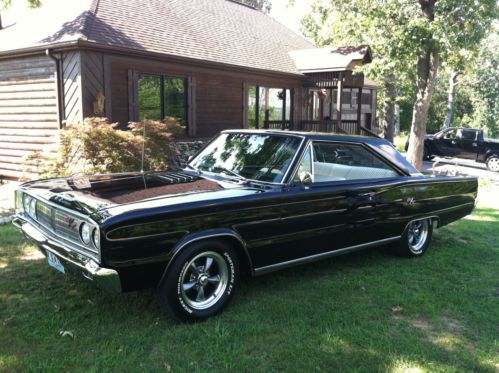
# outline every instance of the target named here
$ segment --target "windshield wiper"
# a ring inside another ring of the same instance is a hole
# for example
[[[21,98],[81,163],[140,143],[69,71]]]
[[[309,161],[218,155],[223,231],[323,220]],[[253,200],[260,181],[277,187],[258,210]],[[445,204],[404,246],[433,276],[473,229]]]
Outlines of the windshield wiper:
[[[232,176],[233,176],[239,180],[242,181],[247,181],[249,180],[239,174],[231,170],[224,167],[216,167],[216,169],[220,170],[220,171]]]
[[[186,164],[185,168],[188,168],[193,170],[197,172],[199,173],[197,174],[201,174],[201,171],[193,166],[189,164]]]

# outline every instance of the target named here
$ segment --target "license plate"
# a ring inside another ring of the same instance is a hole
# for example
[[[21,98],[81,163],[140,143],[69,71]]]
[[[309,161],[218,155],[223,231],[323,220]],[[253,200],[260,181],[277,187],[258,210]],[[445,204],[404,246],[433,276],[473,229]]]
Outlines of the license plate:
[[[47,251],[48,263],[51,266],[59,271],[63,273],[65,273],[65,271],[64,267],[61,263],[59,259],[56,255],[49,251]]]

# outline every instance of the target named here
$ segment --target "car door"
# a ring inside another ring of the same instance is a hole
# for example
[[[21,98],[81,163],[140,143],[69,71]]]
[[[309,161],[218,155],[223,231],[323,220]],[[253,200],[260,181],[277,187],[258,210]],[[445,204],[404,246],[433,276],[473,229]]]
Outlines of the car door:
[[[457,128],[452,128],[443,132],[434,142],[440,155],[448,157],[456,157],[459,152],[459,150],[456,139],[457,137]]]
[[[460,129],[457,134],[457,140],[456,138],[457,146],[458,150],[457,151],[456,157],[467,159],[476,159],[478,147],[477,137],[478,135],[478,131],[474,129]]]
[[[386,185],[389,180],[399,180],[400,174],[385,163],[368,148],[360,144],[340,142],[315,141],[310,143],[294,176],[294,184],[290,191],[286,193],[281,202],[281,221],[287,232],[287,236],[279,249],[282,261],[296,260],[306,257],[369,244],[393,236],[388,220],[390,216],[399,214],[400,191],[396,186],[390,187]],[[380,227],[386,228],[380,231]]]

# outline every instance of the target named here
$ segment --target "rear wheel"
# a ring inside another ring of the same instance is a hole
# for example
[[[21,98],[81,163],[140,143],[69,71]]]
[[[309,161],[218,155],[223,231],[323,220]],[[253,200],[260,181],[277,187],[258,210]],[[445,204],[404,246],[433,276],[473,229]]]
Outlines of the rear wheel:
[[[489,170],[495,172],[499,172],[499,156],[493,155],[488,158],[486,162],[486,165]]]
[[[177,318],[184,321],[191,320],[201,320],[216,314],[226,307],[233,295],[239,280],[239,267],[236,253],[230,246],[220,240],[206,240],[196,242],[183,249],[183,250],[171,265],[159,289],[159,295],[160,305],[163,311],[167,311]]]
[[[430,160],[434,158],[431,154],[430,150],[429,150],[428,146],[425,145],[424,147],[423,160]]]
[[[405,257],[415,257],[422,256],[426,251],[430,244],[432,233],[432,228],[433,228],[431,219],[422,219],[418,220],[415,220],[409,223],[399,242],[394,245],[392,251],[397,255]]]

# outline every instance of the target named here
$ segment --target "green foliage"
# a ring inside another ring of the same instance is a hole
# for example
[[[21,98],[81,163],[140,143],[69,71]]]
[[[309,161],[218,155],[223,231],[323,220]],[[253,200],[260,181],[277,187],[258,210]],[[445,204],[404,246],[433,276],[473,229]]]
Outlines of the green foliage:
[[[235,0],[235,1],[248,5],[257,9],[259,9],[267,13],[269,13],[271,9],[272,3],[271,5],[271,0]]]
[[[142,152],[144,147],[144,170],[163,170],[168,168],[169,160],[172,155],[168,143],[174,135],[183,133],[184,129],[171,118],[165,122],[147,121],[128,124],[130,130],[117,130],[117,123],[110,123],[104,118],[86,118],[83,123],[73,125],[66,129],[61,131],[59,149],[56,155],[36,153],[29,158],[37,161],[42,177],[50,177],[69,176],[77,174],[86,174],[137,171],[141,170]],[[144,125],[146,130],[144,141]]]
[[[428,47],[435,46],[439,48],[441,59],[448,68],[481,71],[479,65],[484,65],[482,74],[491,76],[494,66],[483,62],[471,67],[469,65],[476,55],[481,40],[488,34],[492,21],[498,18],[499,10],[496,0],[439,0],[435,4],[433,21],[423,16],[420,3],[426,3],[425,0],[418,2],[410,0],[315,0],[311,12],[304,17],[302,22],[305,33],[320,46],[333,46],[367,44],[373,49],[373,62],[364,69],[370,77],[382,83],[389,72],[395,74],[398,94],[397,101],[401,108],[401,129],[409,129],[412,118],[412,107],[415,101],[417,76],[416,63],[418,55]],[[480,104],[476,103],[473,107],[478,112],[457,115],[461,121],[476,124],[477,120],[468,118],[480,116],[478,123],[492,125],[492,114],[486,119],[488,113],[496,113],[493,109],[496,102],[490,93],[492,87],[487,87],[473,97],[481,97]],[[439,93],[430,115],[430,129],[441,126],[445,117],[443,100],[446,80],[442,79],[439,83]],[[480,54],[482,61],[492,58],[497,49],[489,46],[488,51],[482,47]],[[469,100],[461,92],[457,110],[470,110]],[[380,92],[379,103],[383,100],[384,92]],[[494,84],[492,78],[489,83]]]
[[[37,8],[43,5],[41,0],[26,0],[26,4],[27,3],[29,8]],[[8,9],[11,5],[12,4],[12,0],[0,0],[0,10]]]

